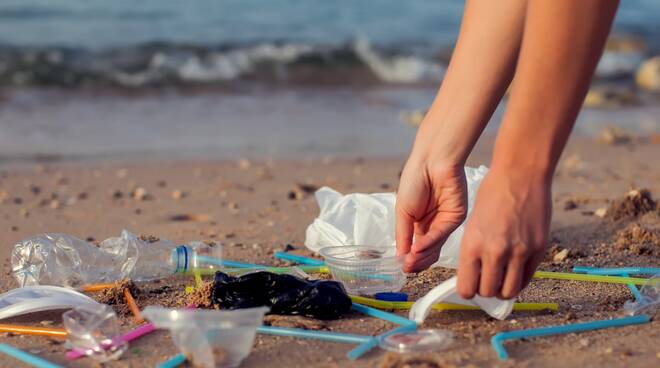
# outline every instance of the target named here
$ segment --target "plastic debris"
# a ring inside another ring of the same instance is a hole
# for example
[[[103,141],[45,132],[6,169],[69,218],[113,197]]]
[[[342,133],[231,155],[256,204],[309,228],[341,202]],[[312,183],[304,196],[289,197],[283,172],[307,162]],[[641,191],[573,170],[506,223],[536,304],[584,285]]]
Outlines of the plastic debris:
[[[116,314],[110,306],[104,305],[100,305],[94,308],[88,307],[79,307],[71,310],[63,314],[63,324],[68,333],[68,340],[73,348],[77,350],[83,350],[86,355],[101,362],[118,359],[124,353],[128,347],[127,342],[120,338],[119,322]]]
[[[342,283],[350,294],[370,295],[380,292],[395,292],[400,290],[406,282],[406,276],[402,270],[403,258],[394,254],[394,248],[387,249],[379,247],[359,246],[344,246],[340,247],[325,247],[319,250],[332,274],[334,279]]]
[[[602,320],[597,320],[588,322],[538,328],[504,332],[500,332],[492,337],[491,344],[501,360],[507,360],[508,355],[502,343],[507,340],[521,339],[544,336],[573,333],[615,327],[620,327],[629,325],[646,323],[650,321],[650,317],[643,315],[638,316],[633,316],[616,319]]]
[[[385,350],[399,353],[422,352],[432,351],[437,352],[447,349],[453,342],[453,335],[449,330],[427,329],[425,330],[417,330],[412,332],[391,334],[379,340],[379,346]]]
[[[632,301],[627,301],[624,305],[624,309],[628,315],[648,314],[652,316],[660,309],[660,273],[647,280],[647,283],[640,288],[637,296],[636,294],[636,300]]]
[[[102,305],[85,295],[73,290],[61,287],[53,286],[25,286],[27,287],[17,288],[0,295],[0,319],[4,319],[25,314],[50,310],[59,310],[72,308],[80,306],[89,306],[96,309]]]
[[[224,309],[238,309],[262,306],[270,307],[271,313],[276,314],[302,315],[320,319],[335,319],[348,311],[352,303],[341,284],[337,282],[321,280],[315,281],[307,281],[291,275],[260,271],[236,277],[230,276],[221,272],[216,273],[213,290],[213,303]]]
[[[494,318],[502,320],[506,318],[511,312],[514,304],[514,300],[502,300],[495,298],[484,298],[477,295],[472,299],[464,299],[458,295],[456,288],[457,278],[454,276],[434,288],[422,298],[416,301],[409,311],[409,318],[421,324],[433,308],[434,304],[441,302],[451,303],[465,305],[477,306]]]
[[[378,293],[374,294],[374,298],[377,300],[387,301],[400,302],[404,302],[408,301],[408,294],[401,292],[380,292],[382,293]]]
[[[62,366],[52,363],[46,360],[9,345],[7,344],[0,344],[0,353],[2,353],[10,356],[31,366],[38,368],[62,368]]]
[[[388,321],[399,325],[401,326],[384,333],[371,340],[368,341],[361,344],[347,353],[348,360],[355,360],[357,359],[378,345],[380,340],[385,338],[390,335],[400,333],[408,333],[417,329],[417,324],[413,321],[392,313],[379,310],[371,307],[358,304],[353,304],[352,308],[357,311],[366,315]]]
[[[221,367],[237,367],[244,358],[248,356],[252,348],[258,326],[262,324],[264,314],[269,310],[265,307],[261,307],[230,311],[208,310],[180,310],[149,306],[143,312],[143,316],[154,324],[156,328],[169,330],[174,343],[189,362],[196,366],[208,368]]]
[[[221,246],[212,247],[200,242],[193,242],[181,247],[165,239],[143,238],[124,230],[119,237],[106,239],[97,246],[69,235],[54,233],[38,235],[21,241],[15,245],[11,256],[12,272],[20,286],[25,286],[42,284],[75,287],[85,284],[105,283],[129,278],[138,282],[166,277],[176,272],[183,272],[190,268],[220,268],[216,265],[203,262],[199,258],[206,257],[210,259],[220,258]]]

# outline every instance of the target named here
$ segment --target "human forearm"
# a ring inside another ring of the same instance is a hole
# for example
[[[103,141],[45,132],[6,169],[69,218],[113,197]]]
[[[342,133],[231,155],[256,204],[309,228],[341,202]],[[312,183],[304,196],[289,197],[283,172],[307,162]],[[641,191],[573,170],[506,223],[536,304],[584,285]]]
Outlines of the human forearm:
[[[441,87],[418,132],[411,158],[426,159],[456,163],[462,165],[491,116],[512,78],[521,41],[527,0],[511,0],[494,2],[473,0],[466,2],[461,29],[453,55]]]
[[[615,0],[555,0],[551,1],[531,1],[528,5],[524,35],[511,96],[496,143],[492,166],[496,169],[502,168],[507,171],[518,170],[549,181],[575,121],[600,56],[618,4]]]

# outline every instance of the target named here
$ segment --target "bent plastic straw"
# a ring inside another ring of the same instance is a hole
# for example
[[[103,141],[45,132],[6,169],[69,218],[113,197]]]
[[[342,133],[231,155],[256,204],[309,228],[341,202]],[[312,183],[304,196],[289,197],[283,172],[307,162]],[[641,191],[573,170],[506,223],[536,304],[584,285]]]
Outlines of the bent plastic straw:
[[[325,262],[321,260],[303,256],[285,252],[275,252],[274,257],[280,259],[289,261],[306,265],[319,266],[324,266]]]
[[[52,363],[46,360],[41,358],[9,345],[0,343],[0,352],[10,356],[27,364],[39,368],[62,368],[62,366]]]
[[[104,290],[109,289],[115,287],[115,283],[104,283],[102,284],[96,284],[84,285],[80,287],[80,290],[84,292],[95,292]]]
[[[401,316],[370,307],[362,304],[352,303],[352,309],[369,316],[381,319],[400,325],[407,325],[412,324],[416,325],[416,322]]]
[[[128,288],[125,288],[123,294],[129,308],[129,309],[133,315],[135,323],[140,323],[144,322],[144,318],[141,315],[140,310],[138,306]]]
[[[121,336],[117,339],[118,341],[129,342],[152,332],[155,330],[154,324],[148,323],[137,328]],[[83,357],[87,355],[85,349],[75,349],[66,353],[66,358],[70,360],[74,360]],[[115,344],[109,344],[104,348],[108,349]]]
[[[504,341],[509,340],[571,333],[581,332],[607,328],[646,323],[650,321],[650,317],[645,315],[634,316],[615,319],[603,320],[598,320],[587,322],[546,327],[513,331],[501,332],[495,335],[491,339],[491,344],[501,360],[508,359],[508,354],[503,345]]]
[[[573,273],[552,272],[546,271],[536,271],[534,274],[534,278],[539,279],[552,279],[569,280],[580,281],[597,282],[621,284],[628,284],[641,285],[645,284],[648,280],[644,278],[623,277],[585,274]]]
[[[58,338],[66,338],[68,334],[66,330],[58,328],[50,328],[38,327],[4,324],[0,324],[0,332],[7,332],[19,334],[46,336]]]
[[[185,356],[182,354],[178,354],[166,361],[157,366],[159,367],[157,368],[173,368],[178,366],[184,363],[186,360]]]
[[[600,268],[584,266],[574,266],[573,272],[580,273],[585,273],[595,275],[618,275],[625,276],[625,274],[631,275],[652,274],[650,275],[660,274],[660,268],[646,267],[633,267],[611,268]]]
[[[397,324],[401,325],[401,326],[390,331],[375,337],[368,341],[361,344],[357,347],[347,353],[348,360],[355,360],[377,346],[379,340],[389,335],[396,333],[413,331],[417,329],[417,323],[404,317],[403,317],[367,306],[359,304],[353,303],[352,308],[353,309],[366,315],[385,320]]]
[[[360,344],[368,342],[375,337],[354,334],[327,332],[308,330],[302,329],[286,328],[267,326],[261,326],[257,328],[257,332],[263,334],[311,339],[342,343],[347,343]]]
[[[381,309],[402,310],[409,310],[415,302],[399,302],[385,301],[359,296],[350,295],[351,299],[356,303],[358,303]],[[558,303],[514,303],[513,310],[516,311],[541,311],[545,310],[556,311],[558,310]],[[438,303],[433,305],[433,309],[441,311],[450,310],[480,310],[480,308],[476,306],[472,306],[447,303]]]

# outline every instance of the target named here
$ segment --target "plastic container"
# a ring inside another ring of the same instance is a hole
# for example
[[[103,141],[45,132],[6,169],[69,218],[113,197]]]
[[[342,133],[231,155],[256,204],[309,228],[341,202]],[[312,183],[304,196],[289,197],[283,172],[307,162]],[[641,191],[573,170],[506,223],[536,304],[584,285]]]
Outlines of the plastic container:
[[[383,338],[379,339],[379,346],[385,350],[399,353],[426,352],[432,351],[437,352],[447,349],[453,342],[453,335],[449,330],[427,329],[385,335]]]
[[[398,292],[406,282],[406,277],[402,270],[403,258],[393,254],[393,250],[388,250],[381,247],[359,246],[332,246],[323,248],[319,252],[324,258],[326,263],[332,274],[334,279],[342,283],[349,294],[370,295],[381,292]]]
[[[64,326],[68,333],[68,340],[73,348],[82,350],[86,355],[103,362],[119,358],[128,349],[128,343],[120,338],[119,322],[116,314],[110,306],[106,305],[100,305],[96,307],[84,306],[76,308],[64,313],[62,317]]]
[[[184,356],[196,366],[208,368],[219,367],[237,367],[244,358],[248,356],[252,348],[258,326],[262,324],[263,316],[269,309],[265,307],[261,307],[228,311],[212,310],[180,310],[149,306],[143,310],[142,315],[160,329],[168,329],[175,344]]]
[[[213,247],[200,242],[195,242],[184,245],[179,245],[164,239],[146,239],[124,230],[119,237],[109,238],[96,245],[65,234],[52,233],[38,235],[21,241],[14,246],[11,257],[12,271],[20,286],[39,285],[53,285],[75,287],[85,284],[106,283],[129,278],[139,282],[166,277],[176,272],[183,272],[192,268],[220,268],[221,249],[220,245]],[[212,262],[206,262],[199,258],[204,258]]]
[[[639,296],[636,301],[625,301],[624,308],[626,314],[631,315],[649,314],[647,315],[654,316],[660,308],[660,274],[656,274],[647,281],[639,290]]]

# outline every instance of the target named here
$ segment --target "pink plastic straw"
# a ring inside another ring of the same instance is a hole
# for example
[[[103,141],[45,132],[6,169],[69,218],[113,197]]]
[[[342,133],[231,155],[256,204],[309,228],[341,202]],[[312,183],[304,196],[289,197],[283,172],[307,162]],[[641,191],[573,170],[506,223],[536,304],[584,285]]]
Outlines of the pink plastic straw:
[[[117,338],[119,342],[129,342],[152,332],[157,328],[151,323],[147,323]],[[74,360],[83,357],[88,356],[85,349],[76,348],[66,353],[66,358],[70,360]],[[106,350],[117,344],[115,343],[111,343],[104,347]]]

